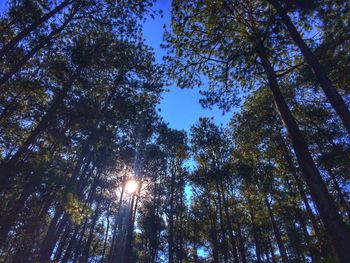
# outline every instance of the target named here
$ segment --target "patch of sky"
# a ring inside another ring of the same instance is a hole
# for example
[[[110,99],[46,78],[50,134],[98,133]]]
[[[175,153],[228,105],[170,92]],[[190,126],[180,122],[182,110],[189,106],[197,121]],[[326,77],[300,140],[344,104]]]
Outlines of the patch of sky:
[[[180,89],[173,84],[168,87],[168,91],[163,94],[160,105],[161,115],[171,128],[188,131],[193,124],[195,124],[199,117],[207,117],[212,118],[216,124],[227,124],[229,121],[232,114],[230,113],[223,115],[221,110],[216,107],[212,109],[203,109],[199,102],[201,96],[199,93],[199,89]],[[146,43],[154,49],[156,59],[157,63],[163,63],[163,58],[166,54],[166,50],[160,47],[163,41],[164,26],[169,28],[171,21],[171,0],[158,0],[154,5],[155,10],[163,10],[163,16],[156,16],[153,20],[150,16],[143,25],[143,35]],[[207,90],[207,82],[203,80],[204,84],[201,88],[203,90]]]

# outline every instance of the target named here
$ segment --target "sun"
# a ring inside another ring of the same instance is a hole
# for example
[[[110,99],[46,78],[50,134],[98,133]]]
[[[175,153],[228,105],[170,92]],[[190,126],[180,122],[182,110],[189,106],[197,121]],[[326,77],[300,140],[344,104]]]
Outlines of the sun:
[[[125,185],[125,189],[127,193],[132,194],[138,189],[138,182],[135,180],[130,179],[130,180],[127,181]]]

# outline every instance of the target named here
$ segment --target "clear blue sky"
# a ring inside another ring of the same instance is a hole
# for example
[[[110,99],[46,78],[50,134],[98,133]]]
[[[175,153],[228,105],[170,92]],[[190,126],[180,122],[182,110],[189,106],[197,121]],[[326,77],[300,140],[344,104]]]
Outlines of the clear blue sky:
[[[166,122],[173,128],[187,130],[197,121],[199,117],[213,117],[215,122],[218,124],[222,123],[225,124],[229,121],[231,114],[222,115],[221,110],[216,108],[212,110],[207,109],[203,109],[199,103],[200,95],[197,89],[181,89],[174,86],[169,86],[170,91],[163,94],[163,96],[160,107],[161,109],[161,114]],[[163,27],[164,23],[169,29],[171,18],[171,0],[158,0],[153,8],[163,10],[164,18],[158,17],[154,19],[149,18],[144,25],[143,32],[147,44],[154,48],[157,62],[162,63],[162,57],[167,53],[160,46],[163,40]]]

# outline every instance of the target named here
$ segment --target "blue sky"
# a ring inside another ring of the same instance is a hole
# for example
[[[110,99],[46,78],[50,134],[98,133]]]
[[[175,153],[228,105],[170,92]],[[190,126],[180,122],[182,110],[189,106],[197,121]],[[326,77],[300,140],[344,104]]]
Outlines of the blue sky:
[[[198,91],[198,89],[180,89],[173,85],[169,87],[169,92],[164,93],[160,106],[161,110],[161,114],[166,122],[173,128],[187,130],[197,121],[199,117],[213,117],[215,122],[218,124],[222,123],[225,124],[229,121],[231,114],[222,115],[221,110],[215,108],[212,110],[202,108],[199,102],[201,96]],[[145,40],[147,44],[154,48],[156,58],[157,62],[162,63],[162,57],[167,53],[160,46],[163,40],[163,27],[164,23],[169,29],[171,18],[171,0],[158,0],[153,8],[163,10],[163,18],[157,17],[154,19],[149,18],[144,25],[143,30]]]
[[[170,91],[163,94],[160,106],[161,111],[160,114],[169,125],[172,128],[187,130],[194,124],[195,124],[199,117],[213,117],[215,122],[218,124],[222,123],[225,124],[229,121],[231,114],[222,115],[221,110],[215,108],[212,110],[202,108],[199,102],[200,96],[198,89],[183,89],[177,88],[174,84],[168,88]],[[163,19],[159,16],[153,19],[148,17],[143,29],[144,36],[146,43],[154,49],[157,62],[161,64],[163,56],[167,53],[160,46],[163,41],[163,27],[164,23],[169,29],[171,18],[171,0],[158,0],[153,8],[163,10]],[[5,10],[6,0],[0,0],[0,14]]]

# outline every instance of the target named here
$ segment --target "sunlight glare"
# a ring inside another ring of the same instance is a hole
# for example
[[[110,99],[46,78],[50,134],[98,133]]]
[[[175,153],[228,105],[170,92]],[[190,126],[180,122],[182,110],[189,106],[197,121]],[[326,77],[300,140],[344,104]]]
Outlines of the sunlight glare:
[[[125,189],[127,193],[132,194],[137,190],[138,186],[138,185],[137,181],[130,179],[132,180],[129,180],[126,182]]]

